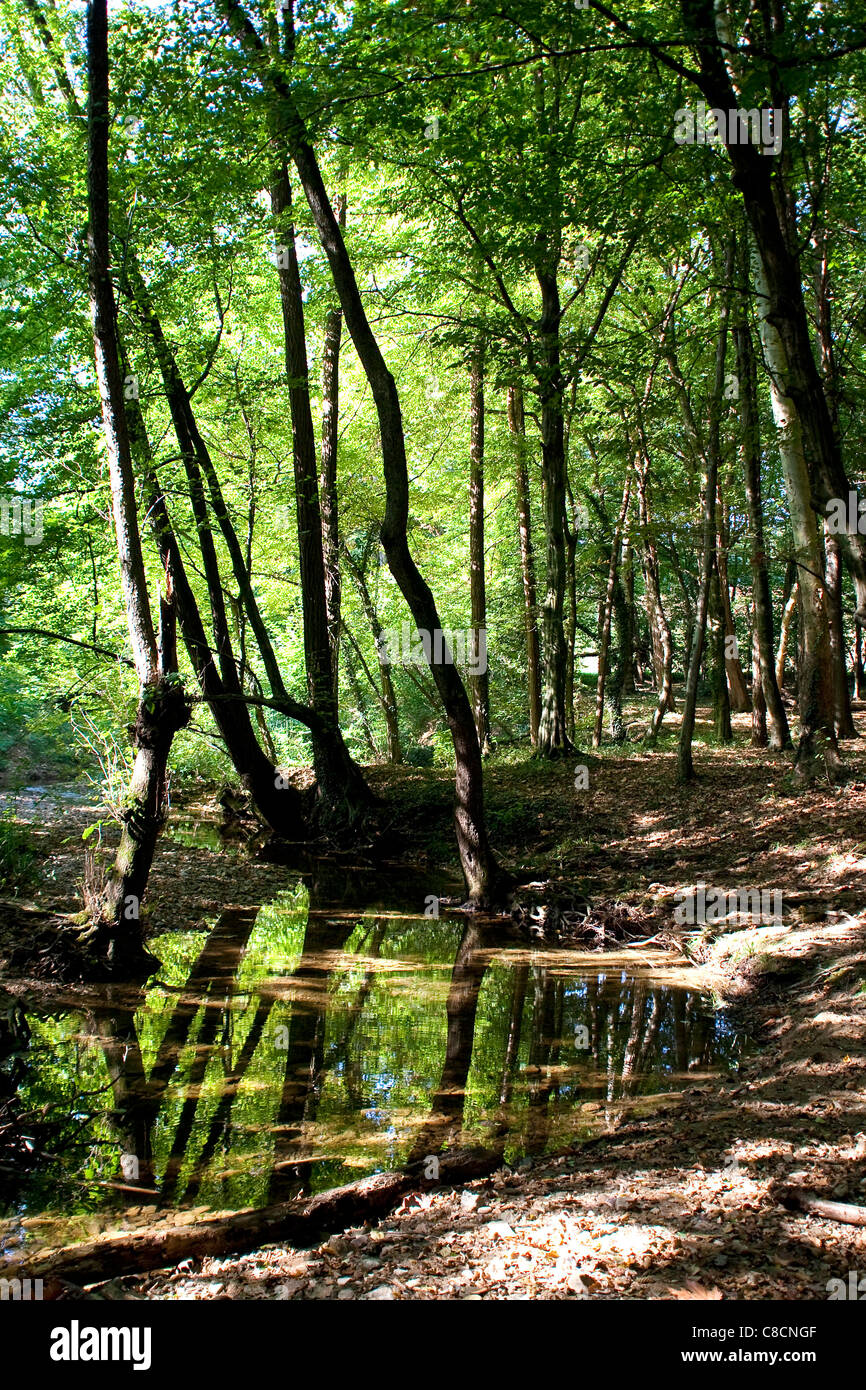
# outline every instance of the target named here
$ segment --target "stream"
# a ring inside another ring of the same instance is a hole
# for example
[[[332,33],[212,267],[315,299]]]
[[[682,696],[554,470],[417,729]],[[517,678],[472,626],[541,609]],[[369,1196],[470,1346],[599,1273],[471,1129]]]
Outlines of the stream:
[[[51,1143],[23,1166],[0,1165],[0,1240],[5,1250],[68,1241],[177,1209],[180,1213],[255,1207],[328,1188],[463,1144],[497,1146],[508,1163],[586,1141],[616,1126],[626,1114],[676,1103],[678,1090],[737,1068],[745,1044],[696,985],[695,974],[660,952],[581,953],[536,947],[444,912],[440,920],[417,915],[419,895],[398,881],[387,894],[353,873],[321,880],[307,874],[261,906],[228,905],[201,930],[163,933],[148,942],[162,967],[144,987],[77,988],[45,1005],[27,1003],[5,1035],[0,1071],[7,1093],[14,1086],[22,1112],[51,1118]]]

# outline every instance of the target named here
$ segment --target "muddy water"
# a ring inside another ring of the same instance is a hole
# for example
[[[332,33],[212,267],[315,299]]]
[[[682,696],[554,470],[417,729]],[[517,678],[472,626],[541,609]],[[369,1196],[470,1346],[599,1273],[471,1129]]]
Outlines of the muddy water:
[[[167,934],[149,943],[163,966],[145,988],[71,997],[69,1007],[29,1011],[1,1065],[17,1089],[21,1110],[50,1125],[18,1165],[0,1164],[0,1242],[11,1245],[73,1238],[125,1220],[146,1220],[165,1208],[237,1209],[315,1191],[466,1143],[498,1147],[508,1161],[586,1140],[616,1125],[630,1110],[675,1103],[678,1089],[736,1068],[743,1044],[695,987],[693,975],[648,952],[625,951],[615,956],[532,949],[457,919],[429,919],[311,902],[301,881],[264,906],[231,908],[212,918],[211,931]]]

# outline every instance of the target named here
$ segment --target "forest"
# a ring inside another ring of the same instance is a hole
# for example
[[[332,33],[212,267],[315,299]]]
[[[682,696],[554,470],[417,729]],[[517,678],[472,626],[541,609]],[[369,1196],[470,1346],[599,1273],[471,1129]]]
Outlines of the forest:
[[[854,0],[145,0],[0,0],[0,1251],[0,1301],[108,1302],[519,1300],[623,1302],[718,1303],[857,1299],[866,1234],[866,478],[860,457],[866,421],[866,14]],[[76,1359],[61,1336],[51,1359]]]

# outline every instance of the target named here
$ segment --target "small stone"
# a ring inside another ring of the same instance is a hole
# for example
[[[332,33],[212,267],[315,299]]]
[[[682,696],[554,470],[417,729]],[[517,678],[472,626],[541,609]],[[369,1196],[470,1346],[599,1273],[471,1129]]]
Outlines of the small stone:
[[[462,1210],[469,1212],[473,1211],[478,1204],[479,1198],[478,1194],[464,1191],[461,1195],[460,1203]]]
[[[395,1295],[392,1289],[386,1285],[380,1285],[365,1295],[366,1300],[385,1301],[395,1301]]]
[[[371,1256],[361,1257],[360,1263],[361,1268],[367,1271],[371,1271],[380,1268],[382,1264],[382,1260],[376,1257]]]

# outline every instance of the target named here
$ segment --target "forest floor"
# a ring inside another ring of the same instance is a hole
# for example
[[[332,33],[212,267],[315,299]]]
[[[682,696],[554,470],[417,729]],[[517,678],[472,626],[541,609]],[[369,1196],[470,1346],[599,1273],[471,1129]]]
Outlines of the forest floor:
[[[866,1229],[785,1209],[779,1198],[789,1183],[839,1202],[866,1203],[866,739],[845,744],[849,781],[800,787],[792,782],[790,759],[748,747],[748,716],[737,719],[734,747],[696,746],[697,782],[685,791],[676,785],[672,735],[651,755],[631,746],[589,759],[589,789],[574,791],[574,762],[551,765],[493,760],[487,777],[491,836],[506,865],[600,901],[629,904],[652,930],[671,931],[674,893],[700,880],[716,888],[780,889],[784,904],[784,923],[683,937],[683,950],[711,972],[716,994],[754,1044],[737,1077],[693,1085],[650,1114],[630,1118],[600,1139],[560,1154],[548,1154],[456,1189],[409,1194],[389,1218],[333,1237],[312,1251],[272,1245],[246,1256],[188,1261],[171,1271],[114,1280],[90,1293],[95,1297],[359,1299],[826,1299],[831,1281],[866,1272]],[[400,837],[383,832],[396,860],[441,875],[451,861],[451,775],[438,769],[374,768],[369,779],[385,798]],[[161,902],[171,902],[171,926],[188,926],[231,891],[232,869],[223,856],[199,857],[168,842],[159,855],[151,885],[156,930]],[[81,873],[80,806],[45,828],[46,875],[33,901],[62,909]],[[244,873],[263,874],[269,896],[276,890],[274,865],[245,863]]]

